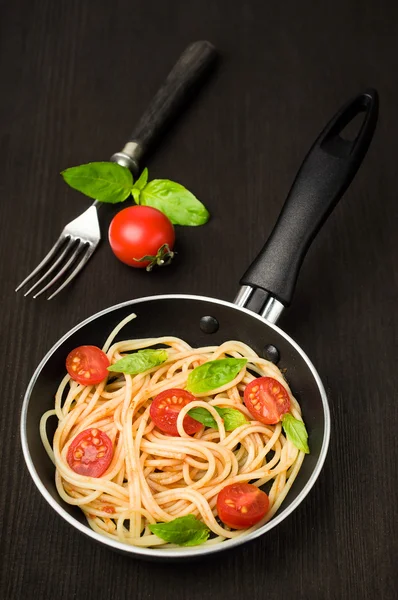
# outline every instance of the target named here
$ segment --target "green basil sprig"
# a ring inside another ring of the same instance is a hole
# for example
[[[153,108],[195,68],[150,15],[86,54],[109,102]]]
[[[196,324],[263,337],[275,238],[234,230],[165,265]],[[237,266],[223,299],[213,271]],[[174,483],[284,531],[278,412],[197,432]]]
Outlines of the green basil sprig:
[[[210,530],[203,522],[198,520],[193,514],[177,518],[169,522],[163,523],[150,524],[149,529],[156,535],[167,542],[183,546],[194,546],[204,543],[208,538],[210,534]]]
[[[308,434],[305,426],[303,422],[293,417],[293,415],[289,413],[285,413],[282,418],[282,425],[287,437],[293,444],[297,448],[307,454],[310,453],[308,442]]]
[[[187,390],[194,394],[205,393],[213,390],[227,384],[235,378],[241,370],[247,364],[247,359],[226,358],[206,362],[192,370],[189,374],[186,387]]]
[[[149,369],[159,365],[166,361],[168,357],[167,351],[161,349],[157,350],[153,349],[146,349],[125,356],[112,365],[108,367],[108,371],[128,374],[133,375],[144,372]]]
[[[197,226],[206,223],[209,218],[209,213],[203,204],[188,190],[180,184],[166,179],[155,179],[148,182],[148,168],[144,169],[137,181],[133,184],[133,177],[129,169],[113,162],[95,162],[69,168],[61,172],[65,182],[73,188],[92,198],[105,203],[117,203],[125,201],[132,195],[136,203],[156,208],[165,214],[174,225]]]
[[[213,406],[223,420],[225,429],[227,431],[231,431],[244,424],[248,423],[247,419],[239,410],[231,408],[222,408],[217,406]],[[195,407],[188,412],[188,415],[208,427],[218,429],[217,423],[208,410],[203,407]]]

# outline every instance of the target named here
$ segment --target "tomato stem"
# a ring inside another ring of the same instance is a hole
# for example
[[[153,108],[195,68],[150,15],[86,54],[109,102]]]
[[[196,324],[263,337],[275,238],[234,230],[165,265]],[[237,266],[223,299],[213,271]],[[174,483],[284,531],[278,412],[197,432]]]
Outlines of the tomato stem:
[[[165,243],[160,247],[155,255],[146,255],[139,259],[133,259],[137,262],[143,262],[149,261],[149,263],[146,267],[146,269],[149,273],[156,266],[165,266],[170,264],[175,254],[176,253],[172,251],[167,243]]]

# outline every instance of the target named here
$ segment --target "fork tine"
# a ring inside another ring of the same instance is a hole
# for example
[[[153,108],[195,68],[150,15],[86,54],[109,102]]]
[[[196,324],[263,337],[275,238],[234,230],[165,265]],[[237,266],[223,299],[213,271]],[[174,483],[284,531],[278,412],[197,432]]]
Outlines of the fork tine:
[[[93,253],[95,249],[95,245],[90,244],[85,254],[82,259],[79,263],[62,285],[54,292],[49,296],[48,300],[50,300],[56,296],[63,288],[67,286],[70,282],[79,272],[85,265]]]
[[[54,245],[43,259],[31,273],[19,284],[15,290],[17,292],[27,283],[48,263],[57,251],[61,246],[65,240],[65,237],[60,236]]]
[[[57,259],[50,268],[44,274],[24,295],[26,297],[50,275],[63,259],[68,252],[76,241],[70,238],[66,246]]]
[[[84,243],[79,240],[79,244],[73,252],[68,260],[61,269],[49,283],[43,287],[40,291],[33,295],[34,300],[35,299],[51,287],[55,283],[60,279],[70,266],[84,247]]]

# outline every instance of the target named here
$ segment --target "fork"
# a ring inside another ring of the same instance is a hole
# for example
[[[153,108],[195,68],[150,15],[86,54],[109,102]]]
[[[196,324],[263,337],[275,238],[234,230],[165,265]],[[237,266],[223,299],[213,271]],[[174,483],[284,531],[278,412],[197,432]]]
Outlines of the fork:
[[[197,85],[201,82],[203,75],[209,71],[215,60],[217,54],[213,45],[207,41],[198,41],[189,45],[182,54],[144,113],[122,151],[113,154],[110,160],[130,169],[135,177],[140,172],[139,164],[165,127],[180,111],[190,98]],[[96,200],[86,211],[65,226],[53,247],[38,265],[16,288],[16,292],[36,277],[40,277],[23,295],[27,296],[44,283],[43,287],[32,296],[36,298],[60,282],[60,284],[47,299],[52,299],[71,282],[87,263],[97,247],[101,238],[97,207],[100,203]]]

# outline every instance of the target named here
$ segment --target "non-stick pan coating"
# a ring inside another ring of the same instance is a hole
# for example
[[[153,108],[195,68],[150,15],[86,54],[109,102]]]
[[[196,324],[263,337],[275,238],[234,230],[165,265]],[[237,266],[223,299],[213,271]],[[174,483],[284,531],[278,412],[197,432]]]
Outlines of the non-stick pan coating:
[[[111,330],[125,317],[134,311],[138,317],[124,327],[116,339],[155,337],[168,335],[180,337],[193,346],[217,345],[230,339],[239,340],[249,345],[262,357],[265,344],[271,344],[277,347],[280,353],[279,369],[286,369],[285,374],[294,394],[300,402],[308,432],[311,452],[305,459],[299,474],[281,508],[275,517],[259,531],[263,532],[273,527],[290,513],[310,490],[323,464],[329,440],[329,411],[323,387],[317,373],[307,357],[293,341],[277,327],[268,323],[257,315],[230,303],[200,297],[176,295],[146,298],[116,306],[99,313],[76,327],[57,343],[43,360],[32,379],[25,397],[22,416],[22,440],[26,461],[33,477],[41,492],[57,511],[66,519],[89,535],[119,549],[154,558],[184,554],[195,555],[209,552],[210,548],[201,547],[179,550],[137,549],[114,543],[106,538],[93,533],[80,510],[63,502],[56,491],[54,480],[54,468],[42,445],[39,433],[39,421],[44,412],[54,407],[54,394],[65,372],[65,359],[70,350],[80,345],[87,344],[102,346]],[[218,331],[210,335],[200,330],[200,319],[207,315],[214,317],[219,323]],[[230,540],[212,547],[213,552],[242,543],[237,540]],[[256,532],[250,538],[258,537]]]

